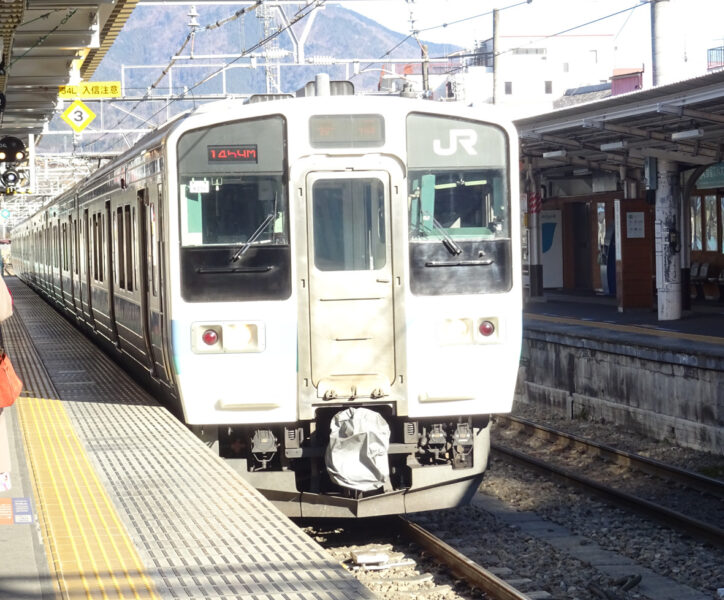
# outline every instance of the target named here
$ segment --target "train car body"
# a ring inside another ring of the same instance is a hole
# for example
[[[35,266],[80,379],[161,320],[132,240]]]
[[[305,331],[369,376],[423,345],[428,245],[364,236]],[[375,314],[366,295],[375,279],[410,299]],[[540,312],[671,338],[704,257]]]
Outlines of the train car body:
[[[488,461],[490,415],[511,410],[520,352],[522,295],[520,271],[516,133],[510,125],[455,105],[388,97],[329,96],[246,103],[234,100],[208,104],[165,125],[13,230],[13,263],[16,273],[100,343],[167,403],[176,414],[290,516],[362,516],[419,511],[465,504],[478,487]]]

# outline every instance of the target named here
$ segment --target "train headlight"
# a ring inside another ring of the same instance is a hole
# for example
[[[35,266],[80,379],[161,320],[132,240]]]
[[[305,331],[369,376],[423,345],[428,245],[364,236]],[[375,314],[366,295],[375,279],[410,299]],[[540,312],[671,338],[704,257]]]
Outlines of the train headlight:
[[[263,350],[260,332],[263,331],[259,323],[229,323],[224,326],[224,347],[226,352],[257,352]]]
[[[445,319],[442,323],[440,329],[440,344],[444,345],[467,344],[472,343],[472,320],[465,318],[455,318],[451,319]]]

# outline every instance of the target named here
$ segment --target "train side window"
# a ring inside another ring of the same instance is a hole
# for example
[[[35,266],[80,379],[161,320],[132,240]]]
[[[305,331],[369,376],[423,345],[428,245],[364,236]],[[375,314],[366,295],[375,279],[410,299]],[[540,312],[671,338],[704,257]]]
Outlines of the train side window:
[[[68,228],[66,223],[62,223],[62,271],[69,271],[69,257],[68,255],[69,251]]]
[[[77,220],[74,220],[72,225],[73,229],[72,231],[74,248],[74,259],[73,270],[75,275],[79,275],[80,251],[80,244],[78,232],[78,224]]]
[[[127,291],[132,292],[134,289],[134,280],[135,276],[134,267],[134,245],[135,237],[134,233],[135,217],[135,213],[132,217],[130,204],[124,207],[125,219],[125,232],[126,238],[125,242],[126,258],[126,287]]]
[[[150,203],[148,215],[149,223],[149,240],[146,241],[150,244],[150,274],[152,294],[155,298],[158,294],[157,283],[157,275],[158,271],[157,260],[158,255],[157,250],[156,215],[154,203]]]
[[[59,254],[60,238],[57,224],[52,228],[52,238],[53,260],[53,266],[57,268],[59,265]]]
[[[99,241],[98,252],[98,278],[99,282],[104,282],[105,264],[104,259],[106,250],[105,243],[105,233],[106,231],[105,216],[99,212],[98,217],[98,226],[99,230],[98,237]]]
[[[83,255],[83,264],[81,271],[86,278],[90,275],[84,271],[90,268],[90,228],[89,213],[87,209],[83,213],[83,221],[81,225],[81,248]]]
[[[99,233],[99,215],[95,214],[93,216],[93,238],[92,242],[93,264],[93,277],[97,282],[99,274],[99,250],[100,246]]]
[[[124,234],[123,211],[123,207],[118,207],[115,215],[116,227],[116,261],[118,286],[123,289],[125,289],[125,250],[124,246],[125,242]]]

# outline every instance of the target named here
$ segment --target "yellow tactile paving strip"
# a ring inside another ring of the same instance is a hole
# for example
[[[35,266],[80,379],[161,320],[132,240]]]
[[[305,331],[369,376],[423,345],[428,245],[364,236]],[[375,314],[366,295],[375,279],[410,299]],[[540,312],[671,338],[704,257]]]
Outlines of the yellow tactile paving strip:
[[[694,341],[721,345],[724,344],[724,338],[720,337],[710,336],[673,331],[641,325],[627,325],[596,321],[531,313],[525,313],[526,318],[543,321],[566,324],[591,326],[616,331],[649,335],[678,339],[686,339]]]
[[[56,574],[59,597],[66,599],[147,599],[159,597],[143,566],[136,550],[119,519],[78,438],[60,400],[40,398],[20,398],[16,403],[34,490],[38,515],[52,573]]]

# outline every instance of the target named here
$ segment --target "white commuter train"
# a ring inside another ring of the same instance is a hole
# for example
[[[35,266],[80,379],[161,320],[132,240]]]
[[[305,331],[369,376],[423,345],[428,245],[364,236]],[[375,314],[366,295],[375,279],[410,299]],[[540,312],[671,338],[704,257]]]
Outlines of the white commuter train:
[[[319,96],[254,102],[230,100],[208,104],[167,123],[13,230],[12,259],[16,274],[94,338],[158,395],[185,422],[289,516],[361,516],[413,512],[465,504],[476,491],[488,463],[490,414],[511,411],[520,353],[522,308],[517,137],[512,125],[488,115],[488,110],[398,97]]]

